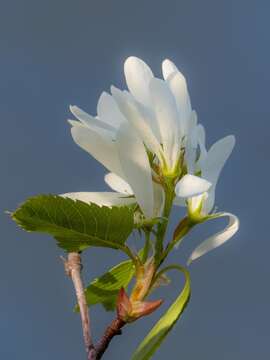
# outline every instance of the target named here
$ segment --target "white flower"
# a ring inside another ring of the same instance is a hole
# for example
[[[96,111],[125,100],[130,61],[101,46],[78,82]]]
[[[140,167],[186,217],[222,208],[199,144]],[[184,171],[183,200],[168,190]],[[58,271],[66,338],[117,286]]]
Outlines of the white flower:
[[[112,95],[104,92],[100,97],[97,107],[97,116],[93,117],[74,105],[69,108],[78,121],[70,120],[72,127],[71,131],[74,141],[108,169],[129,184],[137,201],[146,217],[150,218],[162,212],[162,206],[163,202],[155,199],[163,199],[163,192],[162,187],[152,183],[152,173],[147,154],[147,149],[156,155],[160,165],[167,174],[172,173],[178,169],[179,159],[181,155],[181,146],[185,144],[194,123],[195,113],[191,111],[191,107],[185,79],[172,62],[165,60],[162,65],[164,80],[154,78],[151,70],[141,59],[131,57],[126,60],[124,68],[127,84],[130,91],[121,91],[112,87]],[[126,197],[121,197],[121,203],[125,201]],[[112,194],[114,201],[116,195]]]
[[[215,198],[215,188],[221,171],[234,146],[235,141],[233,136],[228,136],[218,141],[207,151],[205,145],[205,132],[203,126],[197,123],[197,115],[192,109],[189,95],[185,78],[170,60],[164,60],[162,64],[163,79],[155,78],[150,68],[141,60],[135,57],[129,57],[124,63],[124,70],[128,91],[122,91],[112,86],[111,95],[104,92],[100,97],[97,107],[97,116],[93,117],[75,106],[71,106],[72,113],[79,121],[70,120],[72,127],[71,131],[74,141],[108,169],[110,173],[105,176],[105,181],[115,192],[99,193],[78,193],[64,194],[67,196],[89,202],[95,202],[100,205],[121,205],[136,202],[147,219],[162,215],[164,203],[164,195],[165,184],[168,179],[170,184],[177,182],[175,189],[176,197],[174,201],[174,205],[187,205],[189,216],[200,220],[223,216],[230,216],[230,225],[220,233],[213,236],[196,249],[191,256],[192,260],[229,239],[238,229],[238,220],[234,215],[227,213],[212,214]]]
[[[159,163],[164,173],[169,174],[179,170],[179,161],[184,145],[190,143],[189,138],[196,125],[196,115],[191,110],[190,100],[185,79],[172,62],[165,60],[162,65],[164,80],[154,78],[151,70],[141,59],[131,57],[126,60],[124,68],[127,84],[130,91],[120,91],[112,86],[112,95],[104,92],[100,97],[97,107],[97,116],[93,117],[74,105],[70,107],[72,113],[79,121],[70,120],[72,127],[72,135],[75,142],[100,162],[110,171],[114,173],[127,182],[132,189],[136,199],[146,217],[153,217],[156,213],[160,213],[162,209],[157,210],[157,203],[154,198],[162,198],[163,190],[152,183],[152,172],[146,150],[157,156]],[[154,195],[159,192],[159,196]]]
[[[176,186],[176,193],[179,198],[185,198],[190,216],[194,216],[201,219],[224,217],[224,216],[229,217],[229,223],[226,228],[202,242],[192,253],[189,259],[189,263],[209,251],[221,245],[232,237],[237,231],[239,227],[239,220],[235,215],[225,212],[216,213],[209,215],[213,209],[215,200],[215,190],[221,171],[230,155],[235,144],[235,140],[234,136],[228,136],[214,143],[207,153],[205,146],[205,137],[200,144],[201,152],[198,161],[194,160],[194,164],[191,164],[191,168],[200,173],[201,177],[188,174],[181,179]],[[177,198],[176,203],[181,201]],[[194,193],[196,189],[197,194]]]
[[[127,85],[130,92],[120,90],[114,87],[111,88],[112,94],[125,118],[133,125],[149,150],[156,155],[160,162],[163,172],[168,175],[173,174],[177,169],[181,153],[181,149],[187,142],[188,138],[196,124],[196,114],[192,111],[185,78],[171,61],[165,60],[162,65],[163,74],[164,80],[155,78],[150,68],[141,60],[135,57],[129,57],[125,63],[124,68]]]
[[[205,139],[200,144],[200,155],[198,159],[193,158],[193,164],[189,163],[188,167],[193,169],[195,174],[199,172],[200,176],[196,176],[193,174],[188,174],[181,179],[176,186],[176,195],[182,198],[188,198],[187,202],[189,210],[192,213],[196,212],[202,202],[201,214],[207,216],[213,208],[215,199],[215,190],[221,171],[230,155],[235,145],[235,137],[231,135],[219,140],[211,146],[208,152],[206,151],[205,144]]]

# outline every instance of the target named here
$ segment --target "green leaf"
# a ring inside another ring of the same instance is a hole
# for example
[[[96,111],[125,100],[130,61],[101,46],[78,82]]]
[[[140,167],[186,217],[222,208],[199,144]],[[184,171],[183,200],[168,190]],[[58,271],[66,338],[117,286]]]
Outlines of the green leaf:
[[[135,268],[132,261],[128,260],[118,264],[100,277],[96,279],[85,289],[86,299],[89,306],[95,305],[100,303],[104,306],[106,310],[110,311],[115,309],[116,302],[119,291],[122,287],[126,288],[132,279],[135,272]]]
[[[191,289],[190,286],[190,277],[188,271],[184,268],[175,264],[164,269],[160,273],[160,277],[166,270],[176,269],[184,273],[185,277],[185,284],[183,289],[179,296],[176,300],[170,307],[167,311],[160,319],[151,330],[139,346],[133,355],[131,360],[146,360],[150,359],[155,352],[159,347],[168,334],[172,329],[187,305],[190,298]]]
[[[89,306],[92,306],[101,303],[108,312],[115,309],[116,302],[119,291],[122,287],[127,288],[135,273],[135,266],[132,260],[128,260],[123,262],[122,262],[112,268],[107,272],[98,278],[92,281],[89,286],[85,289],[86,299]],[[143,253],[143,248],[138,252],[138,256],[141,260]],[[75,311],[79,311],[77,304],[75,307]]]
[[[81,201],[76,201],[59,196],[51,195],[40,195],[29,199],[24,203],[12,214],[12,218],[26,231],[47,233],[55,237],[59,246],[67,251],[81,251],[90,246],[98,246],[126,250],[124,245],[134,226],[133,207],[101,207],[92,203],[88,204]]]

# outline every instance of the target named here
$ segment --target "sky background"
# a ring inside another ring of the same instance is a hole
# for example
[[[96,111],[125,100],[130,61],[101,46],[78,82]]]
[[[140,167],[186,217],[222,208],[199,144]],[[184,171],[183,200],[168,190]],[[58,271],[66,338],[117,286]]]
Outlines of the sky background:
[[[219,209],[237,213],[241,222],[240,232],[225,245],[197,261],[190,267],[192,279],[192,299],[184,315],[155,356],[155,360],[171,359],[240,360],[268,359],[270,354],[269,341],[270,336],[269,317],[270,292],[269,283],[269,181],[270,119],[269,96],[270,73],[269,20],[270,5],[268,0],[203,0],[130,1],[98,0],[2,0],[0,19],[0,148],[1,177],[0,226],[1,232],[0,291],[0,358],[14,360],[85,359],[78,315],[73,313],[74,295],[70,281],[65,276],[59,256],[61,252],[50,237],[22,232],[5,214],[3,210],[12,210],[29,196],[41,193],[61,193],[75,191],[94,191],[107,190],[103,180],[105,169],[73,143],[66,120],[69,116],[68,104],[76,104],[95,116],[98,97],[103,90],[108,90],[111,84],[124,88],[123,61],[129,54],[141,57],[150,65],[157,76],[161,75],[160,64],[164,58],[171,58],[186,76],[193,106],[206,129],[208,146],[225,135],[236,134],[237,145],[223,172],[217,188],[217,204]],[[124,335],[114,340],[104,359],[128,359],[140,341],[169,304],[169,299],[156,314],[124,329]],[[85,268],[84,277],[87,282],[121,260],[123,256],[112,250],[91,249],[84,256]],[[205,237],[224,226],[223,219],[199,226],[171,256],[171,261],[184,263],[193,248]],[[92,309],[95,337],[99,337],[112,315],[98,306]],[[160,291],[172,300],[179,293],[182,283],[178,275],[172,275],[173,285]],[[173,221],[177,221],[179,213],[174,210]]]

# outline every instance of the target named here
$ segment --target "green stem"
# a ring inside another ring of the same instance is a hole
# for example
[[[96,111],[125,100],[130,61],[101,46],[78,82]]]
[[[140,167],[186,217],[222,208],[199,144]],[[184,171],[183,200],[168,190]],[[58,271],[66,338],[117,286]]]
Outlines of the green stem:
[[[137,271],[141,265],[141,261],[139,257],[133,253],[131,249],[126,245],[121,248],[130,258],[133,262]]]
[[[166,187],[167,188],[165,192],[165,201],[163,213],[163,216],[166,220],[158,224],[156,240],[155,253],[155,260],[157,264],[160,262],[160,258],[163,251],[163,243],[166,232],[168,226],[168,222],[172,207],[174,198],[175,197],[174,188],[169,182]]]
[[[188,271],[183,267],[180,265],[176,264],[172,264],[162,269],[158,272],[156,274],[153,278],[147,294],[147,297],[151,292],[151,290],[153,286],[160,277],[165,273],[170,270],[174,270],[176,269],[181,271],[185,273]]]
[[[151,231],[146,230],[145,233],[145,243],[143,251],[142,262],[143,263],[145,263],[148,257],[151,244],[150,235],[151,237]]]
[[[156,275],[154,279],[154,281],[155,281],[166,272],[170,270],[174,270],[177,269],[182,271],[186,271],[187,270],[183,267],[177,264],[172,264],[160,270]]]
[[[175,246],[176,244],[180,244],[181,243],[183,239],[196,224],[189,219],[189,217],[185,217],[179,224],[176,229],[174,233],[173,239],[169,242],[161,257],[159,266],[163,262],[168,255]]]

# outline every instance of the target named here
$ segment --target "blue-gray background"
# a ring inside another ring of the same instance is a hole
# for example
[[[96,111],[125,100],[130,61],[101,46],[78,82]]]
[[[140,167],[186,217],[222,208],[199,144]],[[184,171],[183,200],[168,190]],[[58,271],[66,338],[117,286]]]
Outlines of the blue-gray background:
[[[269,151],[270,111],[269,107],[270,61],[269,38],[269,1],[229,0],[166,0],[131,1],[95,0],[2,0],[0,19],[0,116],[1,209],[0,314],[0,358],[13,360],[84,359],[79,318],[72,311],[74,297],[71,284],[64,274],[58,250],[53,240],[45,236],[23,233],[2,211],[12,209],[29,196],[40,193],[59,193],[71,191],[106,190],[103,180],[104,169],[72,142],[67,121],[69,104],[77,104],[95,115],[98,96],[112,84],[124,87],[122,63],[129,54],[141,57],[151,65],[156,74],[160,76],[160,62],[166,57],[173,59],[187,77],[193,105],[206,128],[208,145],[227,134],[236,134],[237,146],[224,171],[217,190],[217,203],[220,208],[238,214],[241,220],[241,230],[229,243],[194,263],[191,268],[193,294],[191,302],[184,316],[154,358],[158,360],[165,359],[248,360],[269,358],[269,308],[270,300],[269,277],[269,261],[270,245],[268,233],[269,221]],[[131,353],[154,322],[154,315],[125,329],[123,337],[114,340],[104,359],[129,359]],[[84,258],[86,282],[123,257],[116,252],[107,250],[90,250]],[[182,248],[172,254],[172,260],[183,262],[199,240],[225,224],[221,221],[203,225],[187,238]],[[111,316],[97,306],[92,312],[96,337],[100,334]],[[163,291],[172,298],[176,296],[181,284],[177,276],[173,276],[175,286]],[[175,211],[174,222],[180,216]]]

